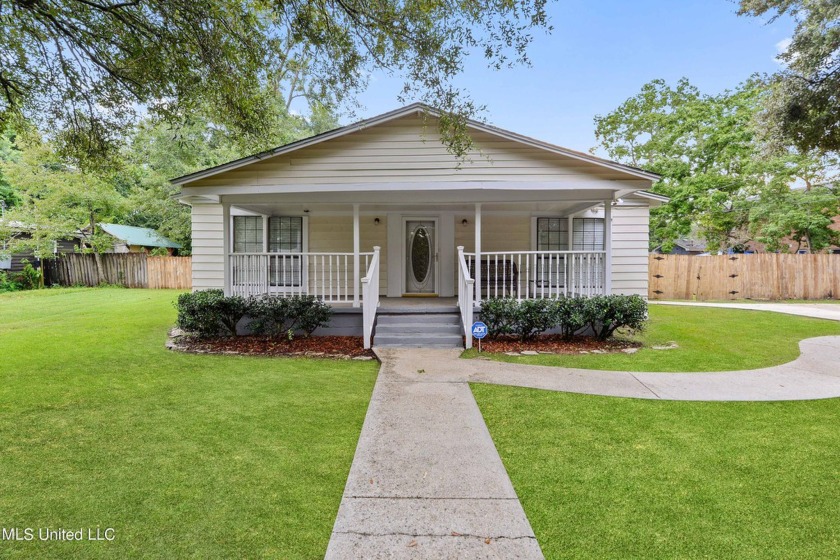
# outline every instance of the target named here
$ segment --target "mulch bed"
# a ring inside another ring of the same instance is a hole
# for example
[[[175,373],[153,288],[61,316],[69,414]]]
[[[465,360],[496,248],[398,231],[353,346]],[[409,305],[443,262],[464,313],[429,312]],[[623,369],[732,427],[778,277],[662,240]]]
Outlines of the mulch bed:
[[[495,339],[484,338],[481,342],[482,352],[503,353],[519,353],[524,351],[544,353],[565,354],[598,353],[615,353],[641,347],[640,343],[625,340],[613,339],[602,341],[592,337],[576,337],[569,341],[563,339],[561,335],[541,335],[530,341],[522,342],[512,336],[501,336]],[[474,349],[479,345],[474,340]]]
[[[300,337],[290,340],[261,336],[244,336],[201,339],[185,336],[173,337],[174,344],[173,349],[195,353],[252,355],[273,356],[310,357],[341,359],[375,359],[373,352],[363,348],[362,337],[338,336]]]

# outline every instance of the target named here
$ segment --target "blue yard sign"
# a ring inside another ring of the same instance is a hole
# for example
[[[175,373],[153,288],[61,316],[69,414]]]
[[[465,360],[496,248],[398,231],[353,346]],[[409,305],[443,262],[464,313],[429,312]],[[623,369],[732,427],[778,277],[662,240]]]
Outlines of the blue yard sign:
[[[478,340],[478,352],[481,352],[481,340],[487,336],[488,332],[488,328],[486,324],[480,321],[477,321],[472,324],[471,329],[471,333],[473,337]]]
[[[480,340],[486,337],[488,332],[488,329],[486,324],[480,321],[478,321],[473,323],[471,329],[473,337]]]
[[[486,324],[480,321],[477,321],[472,324],[471,331],[473,337],[478,340],[478,352],[481,352],[481,340],[487,336],[488,332],[488,328]]]

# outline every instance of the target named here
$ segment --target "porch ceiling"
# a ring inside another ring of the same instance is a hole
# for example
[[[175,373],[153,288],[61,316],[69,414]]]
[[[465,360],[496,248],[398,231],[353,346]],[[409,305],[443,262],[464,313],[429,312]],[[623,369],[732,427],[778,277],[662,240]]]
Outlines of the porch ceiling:
[[[266,214],[311,212],[340,213],[352,211],[352,204],[359,204],[363,213],[382,213],[390,211],[411,212],[448,211],[460,213],[473,213],[476,203],[481,203],[483,212],[502,212],[509,211],[562,213],[599,204],[606,200],[612,200],[634,191],[604,188],[597,189],[582,189],[542,190],[508,189],[474,190],[411,191],[405,190],[320,193],[276,193],[224,195],[221,200],[235,207],[254,212]]]
[[[267,215],[296,215],[343,214],[352,215],[352,203],[313,203],[309,204],[276,202],[250,203],[233,203],[232,208],[251,213]],[[601,204],[602,200],[591,200],[589,201],[551,201],[495,203],[482,203],[482,213],[486,214],[515,212],[529,214],[543,213],[565,215],[579,212]],[[361,203],[359,213],[368,215],[383,214],[390,212],[410,213],[449,212],[472,215],[475,211],[475,205],[465,203],[393,204],[371,203]]]

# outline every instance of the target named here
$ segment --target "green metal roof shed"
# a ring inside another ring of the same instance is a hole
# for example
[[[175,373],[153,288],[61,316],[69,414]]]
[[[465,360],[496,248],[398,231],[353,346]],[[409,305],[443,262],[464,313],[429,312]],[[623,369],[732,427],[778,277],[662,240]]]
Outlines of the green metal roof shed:
[[[129,246],[158,247],[180,249],[181,245],[170,240],[160,234],[154,229],[105,223],[98,223],[102,230]]]

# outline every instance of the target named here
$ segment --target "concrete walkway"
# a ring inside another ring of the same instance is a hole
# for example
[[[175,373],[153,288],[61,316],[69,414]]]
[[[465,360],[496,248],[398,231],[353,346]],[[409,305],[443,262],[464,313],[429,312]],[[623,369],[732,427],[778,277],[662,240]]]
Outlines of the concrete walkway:
[[[482,559],[489,558],[539,559],[543,556],[467,383],[480,382],[598,395],[652,399],[727,401],[801,400],[840,397],[840,337],[817,337],[800,342],[801,357],[787,364],[756,370],[710,373],[642,373],[531,366],[480,360],[459,360],[460,350],[398,349],[376,349],[382,362],[326,555],[327,559],[434,558]],[[795,310],[785,305],[785,312],[797,314],[820,313],[821,318],[840,319],[840,306],[824,306]],[[724,307],[743,306],[748,309],[772,304],[709,304]]]
[[[775,401],[820,399],[840,397],[840,337],[816,337],[799,342],[801,354],[796,360],[783,365],[754,370],[702,373],[666,373],[607,371],[522,365],[485,361],[461,367],[462,373],[470,381],[606,396],[692,401]]]
[[[326,555],[327,559],[432,558],[482,559],[487,558],[539,559],[543,556],[464,376],[456,376],[459,350],[378,349],[382,363]],[[471,362],[459,361],[466,366]]]

